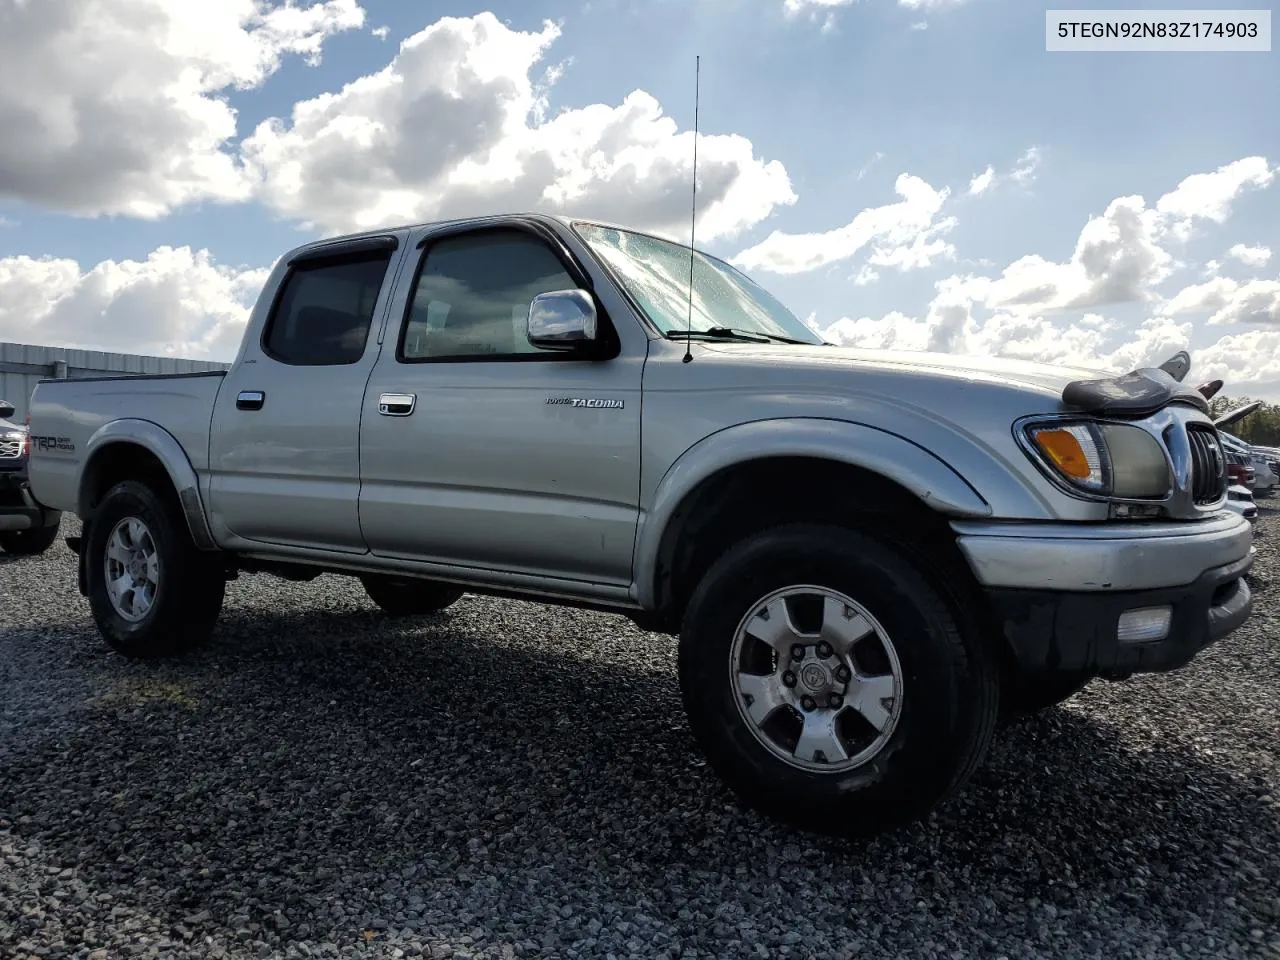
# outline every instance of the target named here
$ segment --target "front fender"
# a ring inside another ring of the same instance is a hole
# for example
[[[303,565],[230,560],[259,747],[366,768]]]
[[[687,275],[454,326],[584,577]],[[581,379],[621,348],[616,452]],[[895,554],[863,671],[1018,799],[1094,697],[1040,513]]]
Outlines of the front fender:
[[[86,445],[78,499],[81,517],[88,515],[90,500],[89,480],[93,477],[95,460],[113,446],[126,443],[145,448],[158,459],[172,482],[195,545],[202,550],[218,550],[211,532],[199,488],[198,477],[184,449],[175,437],[156,423],[139,419],[121,419],[107,423],[92,435]]]
[[[657,599],[656,571],[663,537],[683,501],[704,481],[727,468],[757,460],[778,457],[815,457],[862,468],[898,483],[932,508],[954,518],[979,519],[993,516],[992,506],[969,480],[945,460],[919,444],[887,430],[847,421],[818,418],[790,418],[757,421],[733,426],[705,437],[678,457],[659,482],[639,525],[635,558],[637,602],[645,609],[653,609]],[[1000,494],[1007,497],[1006,483],[1000,483]],[[1023,497],[1035,498],[1029,491],[1022,490]]]

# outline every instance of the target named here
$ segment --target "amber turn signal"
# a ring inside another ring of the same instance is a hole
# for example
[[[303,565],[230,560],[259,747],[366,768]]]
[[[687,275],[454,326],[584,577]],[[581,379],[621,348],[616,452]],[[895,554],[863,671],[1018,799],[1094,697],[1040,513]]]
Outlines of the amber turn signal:
[[[1034,439],[1037,445],[1045,455],[1065,476],[1079,480],[1088,480],[1094,472],[1080,442],[1073,433],[1065,429],[1049,429],[1035,432]]]

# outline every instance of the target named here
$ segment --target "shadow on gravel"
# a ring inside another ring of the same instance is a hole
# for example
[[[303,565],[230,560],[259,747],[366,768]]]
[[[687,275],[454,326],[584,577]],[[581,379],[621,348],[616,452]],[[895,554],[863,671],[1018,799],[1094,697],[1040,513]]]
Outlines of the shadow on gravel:
[[[1239,917],[1276,896],[1272,869],[1280,858],[1280,824],[1263,783],[1248,783],[1185,752],[1137,753],[1104,724],[1066,708],[1006,730],[977,780],[927,825],[864,844],[841,844],[779,828],[739,809],[697,755],[684,724],[670,662],[644,669],[544,652],[474,632],[451,636],[449,616],[395,625],[367,611],[275,615],[228,609],[215,643],[183,661],[148,666],[117,661],[85,632],[68,653],[118,677],[119,693],[82,712],[69,736],[11,759],[0,778],[0,810],[18,844],[37,843],[48,868],[75,866],[95,897],[106,895],[196,935],[229,939],[253,922],[285,939],[330,938],[349,944],[378,914],[344,915],[334,902],[381,900],[381,916],[424,917],[438,891],[472,887],[517,912],[528,891],[561,887],[617,906],[646,901],[651,914],[701,940],[710,921],[683,912],[690,886],[712,885],[716,899],[786,928],[795,909],[836,911],[830,919],[873,938],[885,922],[917,939],[962,924],[980,944],[986,916],[1033,938],[1047,916],[1079,913],[1095,948],[1134,923],[1219,927],[1219,941],[1248,938]],[[481,921],[435,917],[421,935],[448,939]],[[542,914],[523,921],[529,938],[560,921]],[[551,630],[554,620],[530,606],[527,631]]]

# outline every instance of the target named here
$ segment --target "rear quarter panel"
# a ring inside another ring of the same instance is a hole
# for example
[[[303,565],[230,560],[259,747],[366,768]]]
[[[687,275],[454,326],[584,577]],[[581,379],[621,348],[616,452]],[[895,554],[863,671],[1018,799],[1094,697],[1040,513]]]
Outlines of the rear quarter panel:
[[[78,514],[79,485],[86,461],[103,443],[98,431],[120,420],[139,420],[154,424],[177,440],[196,473],[202,477],[207,472],[210,424],[216,396],[225,376],[221,371],[211,373],[40,381],[33,393],[31,405],[31,436],[30,481],[33,494],[43,505]]]

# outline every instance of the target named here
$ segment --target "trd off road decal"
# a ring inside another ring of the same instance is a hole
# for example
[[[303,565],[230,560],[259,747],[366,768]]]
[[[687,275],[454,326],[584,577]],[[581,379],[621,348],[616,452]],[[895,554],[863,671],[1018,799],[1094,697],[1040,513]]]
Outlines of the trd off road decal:
[[[56,451],[61,452],[74,452],[75,448],[74,444],[70,438],[60,437],[30,436],[30,451],[44,453]]]

